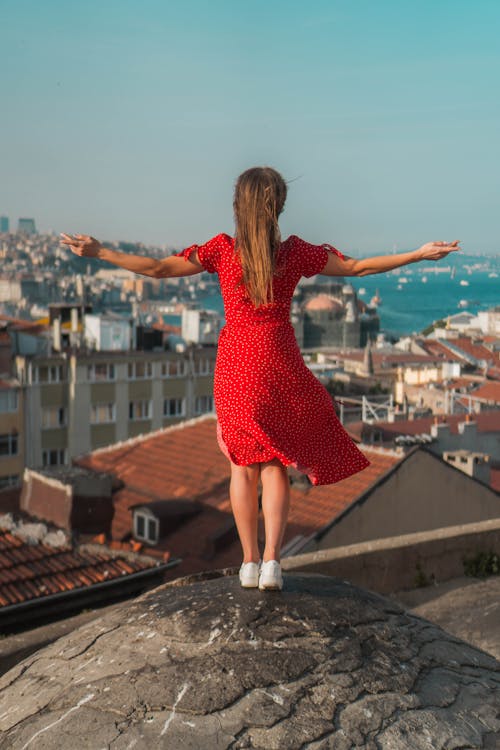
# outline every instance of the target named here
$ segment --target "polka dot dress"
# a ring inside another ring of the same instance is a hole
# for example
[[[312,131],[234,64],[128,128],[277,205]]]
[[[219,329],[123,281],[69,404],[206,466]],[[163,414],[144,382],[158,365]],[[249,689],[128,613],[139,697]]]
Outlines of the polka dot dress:
[[[278,252],[275,276],[273,282],[274,302],[259,308],[254,307],[242,283],[241,267],[234,249],[234,238],[221,233],[203,245],[194,245],[177,254],[187,259],[196,250],[200,262],[207,271],[218,274],[225,309],[226,323],[220,333],[214,379],[214,399],[217,416],[217,434],[219,447],[234,464],[245,465],[278,459],[285,465],[292,465],[307,475],[314,486],[334,483],[365,469],[370,463],[345,431],[336,414],[331,396],[305,364],[297,344],[290,316],[292,295],[301,276],[310,277],[322,271],[326,264],[329,252],[345,257],[331,245],[312,245],[294,235],[282,243]]]

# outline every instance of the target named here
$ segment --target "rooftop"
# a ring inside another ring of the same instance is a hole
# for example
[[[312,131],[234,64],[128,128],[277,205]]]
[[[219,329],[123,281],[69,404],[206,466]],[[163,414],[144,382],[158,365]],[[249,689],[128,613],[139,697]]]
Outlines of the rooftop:
[[[101,550],[97,553],[80,548],[74,548],[67,543],[62,532],[48,532],[44,524],[24,524],[16,521],[9,515],[0,517],[0,623],[15,622],[20,615],[10,614],[27,610],[31,605],[51,602],[60,601],[60,594],[87,592],[100,584],[116,582],[123,584],[124,578],[147,572],[156,572],[167,567],[152,559],[118,555]]]
[[[112,472],[123,483],[123,487],[113,494],[114,514],[112,525],[112,539],[119,541],[129,539],[132,526],[132,507],[160,500],[186,499],[201,504],[202,511],[184,523],[153,547],[145,544],[143,548],[150,554],[162,554],[167,548],[174,556],[184,559],[178,573],[199,571],[211,567],[220,567],[237,564],[240,556],[240,546],[235,533],[232,541],[217,549],[217,540],[221,535],[228,543],[229,528],[233,522],[229,497],[230,464],[218,448],[216,437],[216,418],[212,415],[205,416],[98,450],[77,459],[79,465],[101,472]],[[404,458],[404,454],[390,450],[361,446],[371,463],[367,468],[355,475],[333,485],[314,487],[303,481],[296,482],[292,479],[289,521],[284,541],[285,545],[297,536],[305,537],[317,531],[339,514]]]
[[[485,382],[473,391],[471,394],[474,398],[479,398],[487,401],[491,401],[500,404],[500,381],[493,381],[489,382]]]
[[[349,423],[346,428],[354,439],[361,440],[363,428],[366,425],[381,432],[384,439],[388,439],[394,435],[415,435],[425,433],[429,434],[433,424],[448,424],[451,434],[459,434],[459,424],[466,422],[466,415],[462,414],[432,416],[423,417],[411,420],[397,420],[393,422],[378,421],[374,423],[366,423],[359,421]],[[492,409],[472,415],[470,421],[476,423],[478,432],[500,432],[500,409]]]

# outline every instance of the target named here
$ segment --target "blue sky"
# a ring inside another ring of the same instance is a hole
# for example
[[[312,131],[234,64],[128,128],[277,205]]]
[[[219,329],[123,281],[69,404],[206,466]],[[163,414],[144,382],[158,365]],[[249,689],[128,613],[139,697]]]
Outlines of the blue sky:
[[[250,165],[271,164],[292,182],[282,225],[283,234],[297,233],[312,241],[327,241],[348,252],[361,255],[413,248],[431,239],[461,239],[465,252],[500,252],[497,215],[500,190],[500,47],[500,5],[496,0],[342,1],[255,0],[250,3],[223,0],[170,2],[166,0],[61,2],[54,0],[0,0],[0,165],[0,214],[8,214],[14,227],[19,216],[34,216],[40,229],[90,233],[100,238],[135,240],[180,246],[203,241],[220,231],[232,232],[232,193],[235,177]]]

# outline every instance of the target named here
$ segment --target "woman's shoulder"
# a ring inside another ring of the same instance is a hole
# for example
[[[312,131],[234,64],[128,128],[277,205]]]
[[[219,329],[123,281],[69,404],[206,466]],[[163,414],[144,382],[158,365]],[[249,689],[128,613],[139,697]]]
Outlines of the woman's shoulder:
[[[290,235],[281,243],[283,247],[288,248],[294,248],[299,247],[305,245],[309,245],[309,243],[298,235],[294,234]]]
[[[212,242],[215,242],[221,245],[228,246],[232,246],[234,243],[234,237],[226,233],[223,232],[216,235],[212,238]]]
[[[296,235],[290,235],[282,244],[283,246],[297,249],[307,252],[307,251],[315,253],[327,251],[335,254],[344,259],[345,259],[345,255],[335,247],[329,243],[312,243]]]

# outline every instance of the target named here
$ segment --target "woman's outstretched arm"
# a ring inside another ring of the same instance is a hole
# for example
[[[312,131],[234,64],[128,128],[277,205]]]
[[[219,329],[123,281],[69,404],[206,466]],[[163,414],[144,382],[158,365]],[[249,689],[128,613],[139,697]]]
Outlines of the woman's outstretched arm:
[[[73,253],[82,257],[94,257],[139,274],[157,278],[176,277],[194,275],[205,270],[198,260],[197,253],[192,253],[187,263],[184,257],[172,256],[159,260],[152,258],[120,252],[109,248],[103,247],[100,242],[91,236],[83,235],[69,235],[61,232],[61,244],[68,245]]]
[[[408,264],[425,260],[436,261],[444,257],[451,252],[460,250],[458,239],[452,242],[430,242],[413,251],[399,254],[377,256],[361,259],[355,259],[347,256],[343,259],[330,252],[326,265],[321,274],[331,276],[363,276],[386,272]]]

